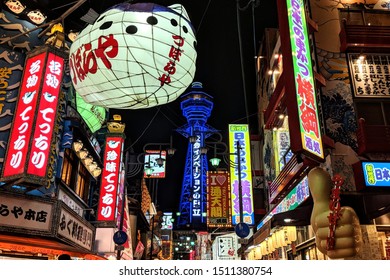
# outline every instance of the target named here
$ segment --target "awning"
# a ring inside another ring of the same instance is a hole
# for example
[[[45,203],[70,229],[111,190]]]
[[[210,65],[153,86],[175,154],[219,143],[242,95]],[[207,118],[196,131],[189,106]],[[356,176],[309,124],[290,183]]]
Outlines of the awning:
[[[51,239],[38,238],[30,236],[29,237],[21,236],[8,235],[0,234],[0,249],[4,251],[9,251],[13,253],[20,253],[36,255],[36,254],[49,255],[56,255],[67,254],[72,257],[81,258],[89,260],[107,260],[103,256],[96,255],[91,252],[82,252],[71,246]]]

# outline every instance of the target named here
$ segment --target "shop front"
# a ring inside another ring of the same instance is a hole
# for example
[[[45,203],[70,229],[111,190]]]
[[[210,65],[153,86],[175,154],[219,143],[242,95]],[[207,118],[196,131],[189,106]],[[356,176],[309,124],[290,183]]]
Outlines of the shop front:
[[[0,192],[0,257],[13,258],[40,259],[58,259],[59,255],[66,254],[70,255],[72,259],[105,259],[93,253],[93,249],[95,234],[95,227],[79,216],[70,208],[60,200],[44,199],[38,197],[22,195],[18,195],[14,193]]]

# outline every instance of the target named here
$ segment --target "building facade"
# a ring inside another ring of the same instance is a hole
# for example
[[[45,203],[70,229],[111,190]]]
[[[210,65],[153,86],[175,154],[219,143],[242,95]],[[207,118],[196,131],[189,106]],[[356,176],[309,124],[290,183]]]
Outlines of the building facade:
[[[340,195],[340,205],[354,208],[359,218],[364,245],[354,259],[389,259],[389,226],[388,211],[390,179],[388,175],[390,138],[388,109],[390,105],[388,76],[389,30],[390,13],[386,1],[322,1],[278,0],[279,29],[266,29],[258,58],[258,103],[262,136],[265,181],[268,185],[268,212],[257,226],[248,255],[254,259],[328,259],[327,255],[322,253],[316,248],[315,237],[310,221],[313,204],[307,181],[307,174],[315,167],[320,166],[332,176],[339,175],[343,178]],[[286,233],[292,225],[295,233],[291,236]]]

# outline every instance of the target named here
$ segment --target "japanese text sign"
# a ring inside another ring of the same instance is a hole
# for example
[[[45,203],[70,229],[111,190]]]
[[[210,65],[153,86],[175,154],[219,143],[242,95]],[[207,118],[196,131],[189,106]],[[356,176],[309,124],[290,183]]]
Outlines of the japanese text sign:
[[[366,186],[373,187],[390,187],[390,162],[362,162],[362,168],[364,176],[364,179]]]
[[[243,222],[249,225],[254,225],[254,214],[252,188],[252,178],[251,157],[250,150],[249,127],[247,124],[229,124],[229,139],[230,161],[234,164],[230,164],[231,190],[232,214],[232,221],[233,225]],[[242,209],[240,209],[240,199],[239,195],[241,187],[241,193]],[[243,221],[240,221],[240,211],[242,211],[243,217]]]
[[[318,158],[324,158],[319,120],[317,108],[315,86],[311,58],[311,54],[305,14],[304,0],[287,0],[288,20],[292,54],[292,60],[294,72],[295,88],[300,129],[300,133],[303,151],[304,150]]]
[[[215,172],[211,171],[207,171],[207,216],[208,226],[213,227],[226,226],[231,224],[230,205],[230,177],[228,171],[219,171]]]
[[[46,51],[27,58],[24,72],[20,89],[19,98],[14,118],[12,131],[9,140],[8,150],[3,169],[3,177],[18,176],[22,176],[26,173],[35,177],[45,178],[46,176],[51,148],[54,128],[57,117],[57,108],[64,67],[64,58],[49,51]]]
[[[120,169],[122,158],[122,149],[124,138],[119,136],[106,136],[106,144],[104,154],[102,175],[101,178],[101,182],[97,221],[115,221],[116,212],[117,206],[117,200]]]

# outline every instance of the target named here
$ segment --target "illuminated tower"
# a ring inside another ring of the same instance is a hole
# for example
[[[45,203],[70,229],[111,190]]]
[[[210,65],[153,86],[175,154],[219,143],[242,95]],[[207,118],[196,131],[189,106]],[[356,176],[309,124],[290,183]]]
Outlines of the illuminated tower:
[[[201,148],[205,146],[205,140],[217,130],[206,124],[206,122],[210,115],[213,107],[212,97],[202,91],[202,84],[195,81],[192,85],[192,90],[188,93],[182,96],[181,107],[183,114],[187,119],[187,124],[177,130],[177,131],[190,140],[188,146],[179,208],[180,216],[178,216],[177,224],[178,228],[197,229],[206,229],[206,175],[208,168],[207,155],[201,155]]]

